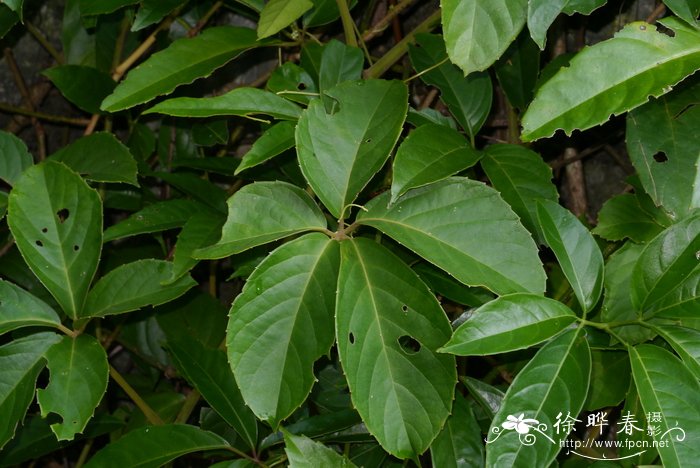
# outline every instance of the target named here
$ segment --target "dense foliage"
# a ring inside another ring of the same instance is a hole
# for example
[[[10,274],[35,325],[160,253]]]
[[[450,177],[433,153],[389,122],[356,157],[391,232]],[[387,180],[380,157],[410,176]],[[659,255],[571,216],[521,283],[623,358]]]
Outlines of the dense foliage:
[[[610,459],[605,466],[693,466],[700,455],[700,79],[700,1],[664,0],[644,18],[603,0],[445,0],[441,2],[314,0],[140,0],[66,0],[60,49],[31,24],[32,1],[13,0],[0,4],[0,31],[9,41],[26,30],[50,52],[56,63],[29,81],[53,87],[73,106],[66,115],[42,111],[18,68],[13,69],[25,103],[1,108],[26,120],[0,135],[0,466],[61,459],[76,466],[304,466],[580,466]],[[625,191],[608,197],[599,213],[588,207],[581,161],[599,153],[612,154],[628,172]],[[613,37],[595,36],[592,24],[620,24]],[[62,139],[46,134],[42,123],[60,128]],[[4,53],[8,67],[13,63],[11,47]]]

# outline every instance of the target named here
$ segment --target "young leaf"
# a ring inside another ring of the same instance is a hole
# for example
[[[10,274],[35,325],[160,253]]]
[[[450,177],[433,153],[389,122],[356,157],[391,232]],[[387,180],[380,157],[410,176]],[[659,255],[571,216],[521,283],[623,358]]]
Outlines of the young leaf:
[[[0,154],[2,154],[2,158],[0,158],[0,178],[8,184],[13,185],[20,176],[22,172],[33,164],[33,159],[24,142],[13,134],[2,131],[0,131]]]
[[[255,88],[240,87],[220,96],[196,98],[184,97],[168,99],[157,104],[144,112],[144,114],[157,113],[179,117],[241,116],[258,120],[257,115],[268,115],[274,118],[288,120],[297,120],[301,113],[301,108],[295,104],[273,93]]]
[[[172,275],[167,284],[176,281],[192,269],[199,261],[193,257],[194,251],[200,248],[210,245],[219,239],[224,220],[222,216],[212,213],[202,212],[194,215],[186,222],[178,236],[173,255],[172,264]]]
[[[50,159],[61,162],[73,170],[79,173],[89,180],[101,182],[121,182],[138,186],[137,175],[137,165],[128,148],[118,141],[112,133],[99,132],[79,139],[53,154]]]
[[[462,69],[466,75],[476,71],[483,71],[489,67],[500,57],[524,26],[527,16],[527,6],[528,0],[442,0],[442,24],[448,53],[451,61]]]
[[[540,349],[535,356],[519,373],[509,388],[490,429],[486,447],[486,466],[549,466],[560,450],[560,443],[565,440],[570,429],[561,423],[570,417],[576,418],[583,406],[588,390],[591,368],[591,356],[589,347],[583,331],[579,328],[564,333]]]
[[[290,415],[307,397],[315,381],[313,370],[314,362],[328,351],[333,341],[333,314],[339,257],[338,244],[319,233],[312,233],[283,245],[271,253],[256,269],[231,307],[227,336],[228,357],[240,390],[247,404],[260,419],[268,421],[273,428]]]
[[[671,17],[659,22],[675,32],[674,38],[657,31],[655,26],[639,22],[629,24],[613,38],[584,49],[571,60],[569,67],[562,69],[540,87],[532,103],[523,117],[523,140],[530,141],[553,135],[557,129],[563,129],[568,135],[575,129],[585,130],[609,120],[611,114],[617,115],[645,103],[650,96],[659,96],[667,92],[675,85],[700,67],[700,32]]]
[[[602,292],[603,276],[603,258],[600,249],[590,233],[572,213],[558,204],[547,200],[537,201],[537,208],[538,218],[542,233],[548,245],[553,251],[581,306],[584,311],[589,311],[596,305]]]
[[[295,142],[295,126],[292,122],[282,121],[272,126],[263,133],[253,144],[250,149],[243,157],[239,165],[235,171],[235,175],[246,169],[256,166],[272,158],[293,147]]]
[[[61,422],[52,424],[51,428],[59,440],[72,440],[76,434],[83,432],[107,388],[109,368],[105,351],[97,340],[89,335],[84,334],[75,338],[64,336],[61,340],[46,351],[47,366],[50,372],[50,379],[47,388],[37,390],[37,400],[41,409],[42,418],[54,413],[61,417]]]
[[[309,0],[269,0],[265,5],[261,11],[257,31],[258,38],[261,39],[274,35],[291,24],[296,20],[302,16],[305,12],[313,7],[313,3]]]
[[[700,207],[700,159],[695,142],[696,131],[700,124],[700,82],[696,81],[694,85],[683,88],[664,96],[630,112],[627,118],[627,131],[626,136],[628,152],[646,192],[651,196],[656,205],[661,205],[673,215],[675,219],[680,219],[694,209]]]
[[[209,450],[225,450],[230,448],[229,442],[212,432],[204,431],[194,426],[175,424],[157,426],[148,426],[134,430],[108,445],[95,454],[84,467],[87,468],[159,467],[183,455],[190,453]]]
[[[649,243],[644,249],[634,267],[632,274],[632,303],[639,311],[648,311],[653,308],[656,303],[667,297],[673,297],[676,291],[683,288],[683,284],[693,282],[697,288],[697,283],[700,276],[700,263],[696,255],[700,250],[700,213],[671,226]]]
[[[304,190],[287,183],[286,182],[259,182],[243,187],[228,200],[229,215],[222,229],[221,239],[215,244],[195,251],[195,257],[201,259],[222,258],[278,239],[309,230],[324,230],[327,224],[325,217],[313,200]]]
[[[451,468],[484,467],[484,447],[481,440],[481,431],[470,405],[464,397],[456,392],[451,415],[448,419],[443,429],[433,442],[430,448],[431,461],[433,467]]]
[[[33,399],[37,377],[45,365],[43,357],[47,349],[60,340],[59,336],[53,333],[36,333],[13,341],[0,347],[0,397],[0,449],[14,436],[17,423],[22,420],[29,405]]]
[[[660,210],[654,214],[649,213],[640,205],[639,194],[622,194],[607,200],[598,214],[598,224],[591,232],[605,239],[614,241],[629,238],[636,242],[648,242],[662,232],[665,227],[661,220],[666,221],[666,217]]]
[[[167,49],[156,53],[129,73],[124,81],[117,86],[113,93],[104,100],[101,107],[103,111],[114,112],[132,107],[150,101],[159,95],[168,94],[180,85],[190,83],[197,79],[208,75],[245,51],[257,45],[255,30],[240,27],[220,26],[205,29],[202,33],[192,38],[180,39],[171,44]]]
[[[246,405],[236,384],[223,350],[206,348],[197,341],[189,338],[168,341],[168,347],[177,367],[191,384],[201,393],[203,397],[211,406],[245,441],[250,448],[255,450],[257,442],[257,423],[254,415]]]
[[[692,466],[700,456],[700,446],[695,428],[700,424],[700,385],[695,375],[674,355],[662,348],[654,345],[644,344],[629,348],[633,376],[643,408],[646,413],[661,412],[662,419],[657,423],[661,430],[653,436],[656,441],[666,441],[657,447],[664,466]]]
[[[407,89],[405,84],[399,81],[370,80],[366,81],[345,82],[329,90],[324,91],[325,95],[336,101],[334,113],[328,113],[321,100],[312,101],[300,119],[296,131],[297,152],[302,172],[321,201],[335,217],[340,218],[346,206],[354,201],[359,193],[386,161],[400,134],[407,110]]]
[[[700,380],[700,330],[680,326],[670,325],[657,325],[656,329],[680,356],[687,368]]]
[[[102,209],[100,197],[81,177],[60,163],[48,161],[27,169],[15,185],[9,197],[8,223],[20,252],[30,268],[56,299],[67,315],[75,318],[80,314],[89,286],[98,264],[102,242]]]
[[[182,277],[174,282],[168,283],[173,277],[173,264],[164,260],[145,259],[121,265],[108,273],[99,280],[89,292],[81,317],[100,317],[119,314],[136,310],[149,305],[158,305],[172,300],[180,296],[197,284],[189,275]]]
[[[190,200],[180,199],[171,199],[173,200],[160,201],[147,206],[141,210],[133,214],[128,218],[108,228],[104,232],[104,242],[110,241],[136,235],[158,232],[170,229],[181,227],[195,214],[202,211],[205,207],[198,203]]]
[[[494,69],[499,82],[511,105],[523,111],[532,99],[540,68],[540,50],[528,34],[523,31],[495,64]]]
[[[558,192],[552,181],[552,169],[545,163],[540,155],[520,145],[495,144],[487,147],[484,157],[481,161],[482,166],[492,184],[501,194],[503,198],[519,216],[523,224],[540,242],[545,243],[540,231],[537,216],[536,200],[549,200],[553,202],[558,201]]]
[[[447,59],[447,54],[442,36],[427,34],[418,34],[416,38],[417,46],[409,46],[409,55],[414,69],[421,74],[422,81],[438,88],[441,93],[441,98],[472,140],[482,126],[491,109],[493,91],[491,80],[487,72],[473,73],[466,77],[456,66],[450,63],[444,63]]]
[[[396,204],[388,208],[389,194],[385,193],[373,199],[366,207],[368,211],[359,213],[357,222],[372,226],[384,232],[424,258],[453,275],[456,279],[470,286],[483,286],[501,295],[516,292],[530,292],[541,295],[545,288],[545,277],[534,242],[517,217],[496,191],[477,181],[456,177],[411,191],[398,200]]]
[[[357,466],[350,461],[350,460],[322,444],[302,435],[294,435],[282,428],[285,442],[285,452],[291,468],[322,467],[349,468]]]
[[[187,1],[185,0],[141,0],[141,4],[135,16],[131,29],[132,32],[136,32],[160,21],[173,10]]]
[[[451,329],[446,317],[435,298],[410,268],[385,248],[367,239],[359,238],[340,243],[342,256],[336,306],[336,332],[339,354],[351,393],[353,403],[369,430],[389,453],[401,458],[416,457],[428,448],[441,429],[450,411],[456,380],[455,357],[435,352],[450,338]]]
[[[391,190],[391,203],[395,202],[407,190],[441,180],[476,164],[481,156],[459,132],[448,127],[434,124],[426,124],[416,129],[402,142],[397,151],[393,165],[393,180]]]
[[[21,288],[9,282],[0,279],[0,334],[23,327],[30,326],[43,326],[56,327],[60,322],[60,318],[52,308],[44,302],[35,296]]]
[[[459,355],[486,355],[506,352],[526,348],[539,343],[558,333],[575,321],[576,315],[567,307],[558,301],[532,294],[519,293],[500,297],[478,308],[469,319],[457,328],[451,339],[439,351]]]
[[[104,98],[113,92],[116,84],[109,75],[93,67],[67,64],[54,67],[41,72],[50,79],[52,83],[56,86],[66,99],[81,109],[89,113],[95,114],[100,113],[100,105]]]

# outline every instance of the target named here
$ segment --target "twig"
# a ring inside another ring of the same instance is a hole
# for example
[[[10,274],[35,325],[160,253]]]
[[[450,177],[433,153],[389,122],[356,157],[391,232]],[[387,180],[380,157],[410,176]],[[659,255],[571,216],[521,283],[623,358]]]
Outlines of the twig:
[[[195,408],[200,399],[201,395],[200,392],[193,388],[186,397],[182,407],[176,417],[174,423],[177,424],[185,424]]]
[[[404,0],[392,6],[391,6],[386,15],[370,29],[364,32],[362,36],[363,41],[367,42],[383,32],[392,20],[398,16],[405,9],[415,2],[415,0]]]
[[[148,421],[153,425],[161,425],[165,424],[161,418],[141,397],[121,375],[114,367],[110,365],[110,375],[115,382],[119,385],[134,403],[143,413]]]
[[[346,41],[347,45],[354,47],[358,46],[357,38],[356,38],[354,30],[353,20],[346,0],[336,0],[340,14],[341,20],[343,27]]]
[[[208,22],[215,13],[223,6],[224,2],[222,1],[217,1],[204,15],[197,23],[194,27],[189,30],[187,34],[188,37],[193,37],[198,34],[201,30]]]
[[[650,14],[646,19],[645,22],[650,24],[654,22],[659,18],[664,15],[666,11],[666,7],[664,3],[660,2],[656,7]]]
[[[30,22],[26,21],[25,26],[30,34],[35,38],[54,59],[59,65],[63,65],[65,61],[63,55],[53,47],[53,46],[39,30]]]
[[[568,189],[570,196],[570,210],[578,217],[583,215],[587,215],[588,207],[585,185],[585,178],[583,168],[583,164],[581,160],[577,159],[577,150],[571,147],[565,148],[564,159],[573,161],[565,166],[565,170],[566,178],[565,183]]]
[[[18,114],[27,116],[54,123],[59,123],[83,127],[89,123],[89,119],[73,118],[30,110],[22,107],[13,106],[5,103],[0,103],[0,112],[3,112],[13,114]]]

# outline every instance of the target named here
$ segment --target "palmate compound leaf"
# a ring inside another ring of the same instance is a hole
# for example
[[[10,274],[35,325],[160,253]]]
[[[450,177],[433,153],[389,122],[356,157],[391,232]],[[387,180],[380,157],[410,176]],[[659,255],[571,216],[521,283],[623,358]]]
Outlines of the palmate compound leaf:
[[[448,54],[452,62],[463,70],[465,75],[475,71],[484,71],[500,57],[524,26],[527,16],[527,6],[528,0],[442,0],[442,22]]]
[[[32,271],[52,294],[67,315],[75,319],[81,312],[88,289],[98,264],[102,243],[102,204],[98,193],[89,187],[82,178],[61,163],[48,161],[28,168],[14,186],[9,198],[8,223],[20,252]]]
[[[369,80],[342,83],[324,93],[336,102],[329,114],[321,100],[312,101],[299,120],[296,132],[297,153],[302,172],[321,201],[334,216],[340,218],[345,207],[354,201],[360,192],[386,161],[400,134],[407,111],[407,86],[399,81]]]
[[[289,183],[277,181],[278,182],[259,182],[245,186],[228,199],[228,217],[222,229],[221,239],[214,245],[194,251],[194,258],[207,259],[222,258],[278,239],[309,230],[326,230],[327,223],[323,214],[312,198],[303,190]]]
[[[227,352],[236,381],[247,404],[259,418],[268,422],[274,427],[291,414],[307,397],[315,381],[312,364],[328,351],[333,342],[333,314],[339,262],[339,250],[338,243],[319,233],[310,233],[279,247],[264,259],[248,279],[242,292],[232,304],[227,332]]]
[[[560,332],[576,319],[575,314],[563,304],[555,300],[532,294],[519,293],[499,297],[478,308],[469,319],[456,329],[451,339],[440,351],[460,355],[485,355],[501,353],[529,347],[545,340]]]
[[[210,450],[226,450],[230,448],[229,443],[217,434],[202,430],[194,426],[178,424],[170,424],[158,426],[148,426],[134,430],[108,445],[95,454],[84,467],[89,468],[158,468],[179,457],[189,453]]]
[[[60,318],[52,308],[44,302],[35,296],[21,288],[9,282],[0,279],[0,334],[23,327],[30,326],[41,326],[56,327],[60,322]]]
[[[629,24],[611,39],[583,49],[570,61],[570,66],[562,69],[540,87],[522,120],[524,141],[530,141],[553,135],[557,129],[563,129],[568,135],[575,129],[584,130],[607,121],[610,117],[635,108],[646,102],[650,96],[659,96],[669,91],[680,81],[700,68],[700,32],[674,18],[659,21],[675,33],[673,38],[659,31],[654,26],[641,22]]]
[[[558,419],[563,422],[567,417],[577,417],[582,408],[587,396],[591,370],[591,356],[588,344],[581,327],[564,333],[543,346],[534,357],[518,374],[509,388],[499,410],[495,416],[487,438],[486,453],[486,466],[496,468],[507,466],[523,467],[548,466],[553,461],[569,431],[564,424],[554,426]]]
[[[43,418],[51,414],[55,414],[61,417],[61,422],[52,424],[51,428],[58,440],[71,440],[84,430],[107,388],[109,369],[106,352],[97,339],[89,335],[84,334],[74,338],[65,335],[61,340],[46,351],[47,366],[50,372],[48,387],[37,390],[37,398]]]
[[[629,348],[633,376],[643,409],[646,414],[659,412],[661,416],[660,421],[654,423],[661,430],[653,436],[656,441],[666,441],[657,447],[664,466],[693,466],[700,457],[700,435],[697,430],[700,425],[700,385],[695,375],[673,354],[657,345],[643,344]]]
[[[12,341],[0,347],[0,399],[0,448],[13,437],[17,424],[24,416],[26,411],[34,396],[36,380],[39,374],[45,365],[44,354],[48,348],[60,340],[60,336],[49,332],[37,333]]]
[[[385,192],[366,205],[367,212],[359,212],[357,222],[375,227],[450,274],[463,283],[472,286],[483,286],[499,294],[519,292],[543,293],[545,288],[545,276],[534,241],[520,222],[517,216],[503,200],[497,191],[479,182],[465,178],[455,177],[410,191],[388,208],[389,193]]]
[[[192,38],[180,39],[172,43],[168,48],[154,54],[140,65],[130,71],[125,80],[117,86],[113,93],[105,98],[101,106],[103,111],[114,112],[132,107],[150,101],[159,95],[168,94],[180,85],[190,83],[197,79],[208,75],[246,50],[258,45],[255,31],[247,28],[226,26],[220,26],[205,29],[202,33]]]
[[[336,333],[340,358],[350,388],[353,403],[370,432],[389,453],[401,458],[415,458],[428,448],[441,429],[450,411],[456,380],[455,360],[453,356],[437,353],[437,349],[449,339],[452,330],[448,320],[436,299],[412,270],[386,248],[367,239],[359,238],[341,242],[341,264],[336,305]]]

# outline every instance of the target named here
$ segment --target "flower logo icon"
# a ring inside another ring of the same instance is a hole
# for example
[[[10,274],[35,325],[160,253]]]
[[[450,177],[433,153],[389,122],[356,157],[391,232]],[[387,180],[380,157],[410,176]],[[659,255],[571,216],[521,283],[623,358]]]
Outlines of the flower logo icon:
[[[517,418],[513,415],[508,415],[505,422],[502,423],[502,427],[507,430],[511,430],[515,429],[519,434],[528,434],[531,427],[534,425],[540,424],[538,420],[529,418],[524,418],[524,413],[521,413]]]

